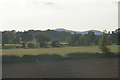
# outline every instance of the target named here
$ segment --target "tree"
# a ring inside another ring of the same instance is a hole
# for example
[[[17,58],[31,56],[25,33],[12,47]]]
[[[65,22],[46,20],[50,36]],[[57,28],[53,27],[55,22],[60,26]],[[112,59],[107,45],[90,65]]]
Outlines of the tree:
[[[103,53],[107,54],[110,53],[110,49],[107,47],[108,43],[107,37],[106,34],[106,30],[105,30],[102,35],[100,42],[99,47],[102,52]]]
[[[78,34],[74,34],[69,41],[69,45],[72,46],[79,46],[80,44],[80,36],[82,35]]]
[[[31,41],[32,39],[33,41],[33,35],[28,33],[29,32],[24,31],[21,36],[21,39],[25,46],[22,47],[27,48],[27,42]]]
[[[112,33],[110,37],[110,39],[113,45],[114,44],[120,45],[120,28],[119,28],[114,31],[112,31]]]
[[[95,35],[94,32],[90,31],[89,30],[88,34],[83,35],[79,34],[74,34],[71,38],[70,40],[69,38],[69,45],[74,46],[80,46],[80,45],[84,46],[93,45],[97,44],[98,38],[99,37]]]
[[[47,47],[47,41],[48,43],[51,39],[51,36],[45,32],[38,32],[40,33],[36,33],[34,36],[34,37],[39,44],[41,48],[42,46],[42,48],[45,47],[43,48]]]
[[[48,46],[47,47],[47,42],[43,41],[41,41],[39,45],[41,48],[47,48]]]
[[[91,45],[95,44],[95,36],[94,32],[90,31],[88,33],[89,44]],[[87,39],[87,41],[88,41],[88,40]]]
[[[97,38],[94,32],[90,31],[89,31],[87,35],[86,33],[83,37],[82,35],[83,39],[82,37],[82,43],[80,44],[88,46],[89,45],[95,45],[97,41]]]
[[[120,45],[120,28],[119,28],[116,30],[117,34],[117,45]]]
[[[14,40],[16,35],[15,32],[11,31],[6,31],[2,32],[2,44],[12,44]]]
[[[23,39],[21,39],[23,42],[27,42],[32,40],[33,39],[33,35],[31,34],[27,34],[29,33],[25,31],[25,32],[22,33],[21,38]]]

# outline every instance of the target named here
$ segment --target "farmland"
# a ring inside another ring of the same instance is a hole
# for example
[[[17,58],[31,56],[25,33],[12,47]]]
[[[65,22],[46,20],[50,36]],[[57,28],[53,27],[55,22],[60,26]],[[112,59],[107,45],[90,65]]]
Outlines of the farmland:
[[[50,48],[45,48],[29,49],[25,49],[21,48],[17,49],[18,48],[8,49],[4,49],[2,50],[3,60],[3,78],[43,78],[116,78],[118,74],[118,60],[117,56],[111,55],[113,56],[108,56],[101,54],[97,54],[100,53],[101,53],[98,47],[99,46],[82,46],[78,47],[68,47]],[[118,53],[118,46],[116,45],[115,45],[108,46],[112,53]],[[64,55],[67,55],[67,57],[64,57]],[[14,69],[15,71],[12,70]]]
[[[100,53],[100,51],[98,47],[99,46],[83,46],[81,47],[68,47],[54,48],[46,48],[32,49],[3,49],[2,51],[2,55],[13,55],[20,56],[27,55],[31,55],[46,54],[53,54],[64,55],[69,53],[73,53],[77,52],[82,53]],[[108,47],[111,49],[111,52],[116,53],[118,52],[118,46],[116,45],[112,45]]]
[[[28,63],[12,64],[3,64],[3,78],[117,78],[118,76],[118,59],[116,58],[95,58],[91,59],[82,59],[76,60],[64,61],[60,61],[54,62],[56,61],[52,62],[54,61],[48,62],[43,62],[35,63],[37,62],[32,63]]]
[[[68,47],[50,48],[46,48],[28,49],[24,49],[18,48],[20,49],[15,48],[11,49],[4,49],[2,50],[3,60],[3,78],[43,78],[116,78],[118,74],[118,58],[116,57],[110,56],[110,57],[98,54],[95,53],[101,53],[98,47],[99,46],[81,46],[79,47]],[[115,45],[108,46],[112,53],[118,53],[118,46],[116,45]],[[65,55],[69,55],[66,57],[61,57]],[[18,57],[20,56],[22,56],[23,57]],[[78,54],[81,53],[83,54]],[[15,71],[12,70],[14,69]],[[15,57],[16,55],[17,57]],[[86,53],[88,54],[85,54]]]

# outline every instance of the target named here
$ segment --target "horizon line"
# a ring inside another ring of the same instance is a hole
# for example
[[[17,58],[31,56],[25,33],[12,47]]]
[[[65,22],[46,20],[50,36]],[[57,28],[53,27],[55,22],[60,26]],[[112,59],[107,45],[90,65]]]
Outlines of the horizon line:
[[[15,29],[10,29],[10,30],[0,30],[1,33],[2,31],[13,31],[14,30],[18,32],[30,31],[29,30],[41,30],[41,31],[46,31],[47,30],[65,29],[65,30],[78,31],[78,30],[73,30],[73,29],[66,29],[66,28],[63,28],[61,27],[62,28],[50,29],[48,28],[48,29],[45,29],[43,30],[43,29],[26,29],[26,30],[15,30]],[[98,30],[98,29],[86,29],[86,30],[81,31],[79,30],[79,32],[83,32],[83,31],[97,30],[97,31],[100,31],[103,32],[104,30]],[[114,30],[107,30],[107,31],[114,31]],[[117,28],[117,29],[119,29]],[[106,29],[105,29],[106,30]],[[115,29],[116,30],[116,29]]]

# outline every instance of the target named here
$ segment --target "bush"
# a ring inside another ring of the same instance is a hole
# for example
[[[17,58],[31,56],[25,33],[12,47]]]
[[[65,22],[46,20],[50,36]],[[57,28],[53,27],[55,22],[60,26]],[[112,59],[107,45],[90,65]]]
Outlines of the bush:
[[[26,48],[26,43],[22,43],[22,48]]]
[[[0,48],[4,49],[8,49],[17,48],[14,46],[3,46]]]
[[[60,47],[61,45],[59,41],[53,41],[51,44],[52,47]]]
[[[35,45],[31,43],[28,43],[27,46],[29,48],[35,48]]]
[[[42,48],[47,48],[47,43],[45,42],[40,42],[40,45],[38,45]]]

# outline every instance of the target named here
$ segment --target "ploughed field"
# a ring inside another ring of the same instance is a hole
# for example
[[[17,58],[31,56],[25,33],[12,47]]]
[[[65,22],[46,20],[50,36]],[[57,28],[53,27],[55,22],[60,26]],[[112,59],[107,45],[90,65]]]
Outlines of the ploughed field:
[[[4,64],[2,65],[3,75],[2,73],[4,79],[5,78],[117,78],[118,76],[118,59],[116,58],[90,58],[86,59],[71,60],[65,61],[52,61],[42,62],[26,63],[16,63]]]

